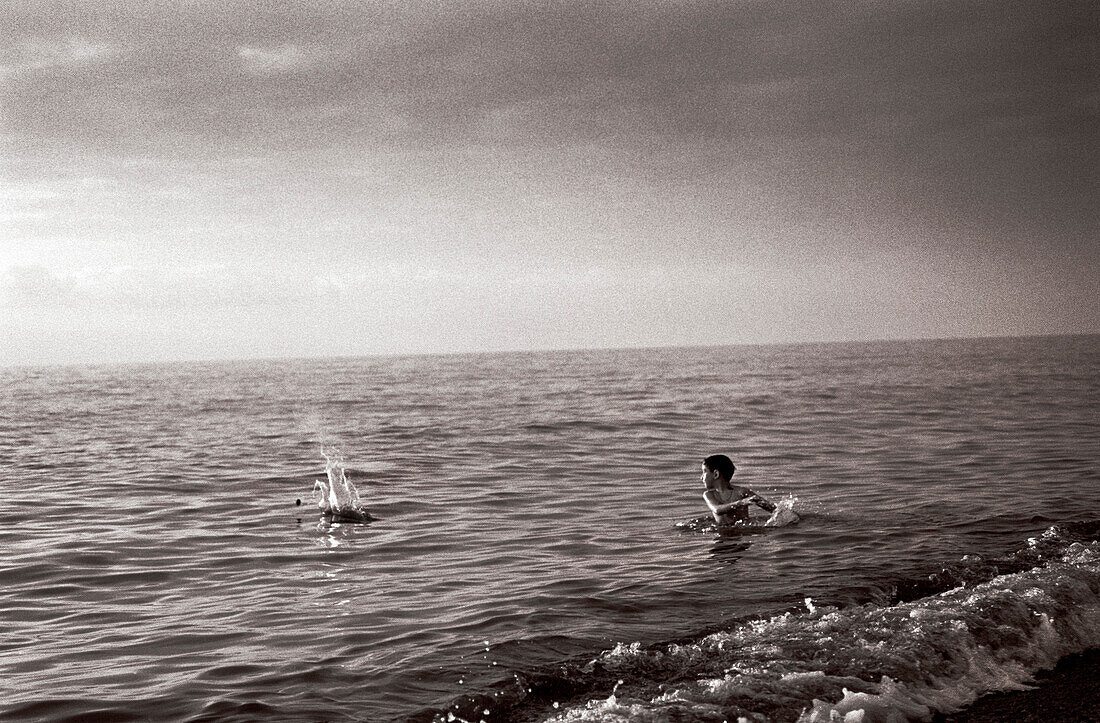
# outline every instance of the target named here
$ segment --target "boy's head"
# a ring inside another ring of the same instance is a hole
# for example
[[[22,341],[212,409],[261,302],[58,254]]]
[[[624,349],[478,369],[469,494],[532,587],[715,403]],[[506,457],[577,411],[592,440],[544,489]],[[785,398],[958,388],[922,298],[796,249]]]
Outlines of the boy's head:
[[[709,469],[717,472],[722,479],[728,482],[735,473],[735,466],[731,459],[725,455],[711,455],[704,459],[703,464]]]

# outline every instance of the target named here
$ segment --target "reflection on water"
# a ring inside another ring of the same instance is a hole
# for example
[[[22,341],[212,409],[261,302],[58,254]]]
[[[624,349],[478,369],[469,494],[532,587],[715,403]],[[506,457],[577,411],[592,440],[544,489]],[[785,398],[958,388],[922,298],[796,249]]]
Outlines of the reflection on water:
[[[741,553],[743,553],[751,547],[750,543],[741,539],[722,536],[714,542],[711,548],[710,555],[712,559],[727,564],[734,564],[742,557]]]

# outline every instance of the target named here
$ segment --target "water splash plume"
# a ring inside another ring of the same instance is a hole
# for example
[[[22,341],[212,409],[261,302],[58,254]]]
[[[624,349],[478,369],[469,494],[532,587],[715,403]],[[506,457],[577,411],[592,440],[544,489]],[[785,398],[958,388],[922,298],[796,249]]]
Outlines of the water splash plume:
[[[373,519],[362,505],[359,492],[347,477],[342,458],[337,451],[321,449],[326,461],[326,480],[316,480],[314,490],[317,495],[317,504],[325,518],[340,522],[365,522]]]
[[[767,527],[783,527],[798,522],[800,518],[793,508],[798,501],[798,499],[792,495],[778,502],[771,516],[767,521],[762,524]]]

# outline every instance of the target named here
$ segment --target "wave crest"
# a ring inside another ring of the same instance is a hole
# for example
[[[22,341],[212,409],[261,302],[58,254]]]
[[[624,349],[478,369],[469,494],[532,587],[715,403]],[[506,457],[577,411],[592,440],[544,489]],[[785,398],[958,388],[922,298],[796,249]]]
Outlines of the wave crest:
[[[1100,646],[1100,542],[1066,544],[1066,539],[1054,528],[1043,542],[1062,541],[1061,554],[1028,570],[1001,575],[975,586],[964,585],[920,599],[889,606],[870,604],[843,609],[808,607],[812,610],[747,622],[691,643],[645,648],[639,645],[619,645],[585,667],[593,675],[612,675],[627,681],[609,698],[567,708],[551,721],[795,720],[805,723],[840,720],[852,722],[930,720],[934,714],[955,712],[988,692],[1026,689],[1035,672],[1053,667],[1061,657]]]

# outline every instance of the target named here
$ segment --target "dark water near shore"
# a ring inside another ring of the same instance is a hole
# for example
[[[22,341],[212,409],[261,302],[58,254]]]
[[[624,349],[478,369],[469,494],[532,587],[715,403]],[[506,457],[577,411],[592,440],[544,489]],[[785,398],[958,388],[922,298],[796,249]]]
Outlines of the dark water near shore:
[[[111,720],[645,720],[828,719],[831,706],[883,720],[890,711],[915,720],[959,709],[988,691],[1010,690],[1065,657],[1100,645],[1100,336],[1040,338],[0,370],[0,718],[50,721],[97,713]],[[800,524],[725,536],[676,526],[703,515],[698,460],[716,451],[735,458],[739,482],[774,500],[793,497]],[[321,446],[337,449],[375,522],[334,525],[320,520],[312,489],[326,475]]]

